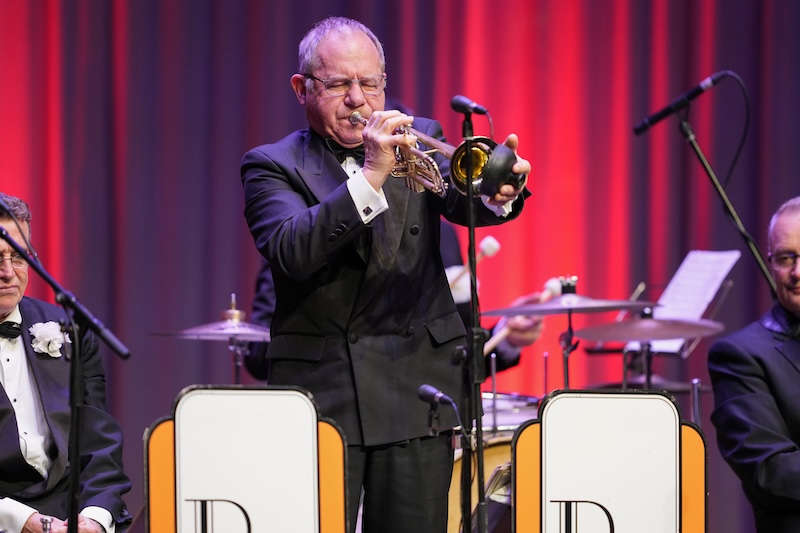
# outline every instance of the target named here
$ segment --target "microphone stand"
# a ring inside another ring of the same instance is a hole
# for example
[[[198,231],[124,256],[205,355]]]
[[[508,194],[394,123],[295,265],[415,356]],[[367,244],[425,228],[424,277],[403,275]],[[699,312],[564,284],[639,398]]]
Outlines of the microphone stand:
[[[464,366],[465,397],[468,416],[464,422],[475,432],[471,443],[462,435],[461,507],[463,533],[472,532],[471,485],[471,472],[472,454],[476,454],[477,476],[477,532],[486,533],[488,526],[487,504],[485,496],[482,417],[482,408],[480,386],[484,379],[485,369],[483,355],[483,346],[488,333],[480,327],[480,316],[477,291],[476,264],[474,196],[473,185],[473,167],[471,155],[471,146],[474,133],[470,112],[463,112],[462,135],[464,139],[466,156],[467,203],[468,207],[467,220],[469,238],[468,257],[470,276],[471,309],[469,335],[469,347]]]
[[[8,243],[39,275],[54,290],[56,302],[63,307],[68,318],[68,323],[65,328],[72,343],[66,345],[65,350],[70,354],[70,408],[71,414],[68,452],[68,460],[70,468],[68,510],[68,533],[78,533],[78,491],[80,484],[80,408],[83,401],[84,390],[81,372],[81,352],[79,328],[90,329],[122,359],[131,357],[128,348],[71,293],[63,288],[44,268],[39,262],[32,259],[25,249],[16,242],[4,228],[0,226],[0,237]]]
[[[776,298],[776,283],[769,271],[764,260],[753,239],[747,231],[744,226],[734,207],[730,201],[725,190],[718,180],[711,166],[705,157],[696,140],[695,134],[691,126],[686,118],[681,118],[679,129],[690,145],[704,169],[714,188],[722,201],[725,210],[751,253],[770,288],[773,299]]]

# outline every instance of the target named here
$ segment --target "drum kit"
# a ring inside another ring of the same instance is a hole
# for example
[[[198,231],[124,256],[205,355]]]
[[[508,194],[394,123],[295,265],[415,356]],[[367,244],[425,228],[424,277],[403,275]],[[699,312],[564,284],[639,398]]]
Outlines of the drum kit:
[[[627,379],[627,363],[623,361],[623,383],[603,385],[602,388],[640,388],[660,390],[677,393],[692,391],[697,399],[698,379],[691,384],[671,381],[652,374],[652,341],[681,338],[696,339],[719,333],[724,329],[721,323],[709,320],[658,319],[652,317],[652,310],[657,304],[653,302],[629,300],[602,300],[575,294],[576,278],[561,278],[562,294],[546,302],[512,307],[484,312],[483,316],[539,316],[559,314],[567,314],[567,329],[559,338],[564,360],[564,387],[569,388],[568,356],[579,346],[576,338],[599,342],[640,342],[639,356],[645,359],[645,375]],[[488,504],[489,531],[510,531],[511,481],[511,447],[514,431],[526,421],[538,417],[539,398],[503,393],[483,393],[484,416],[482,422],[485,438],[484,459],[487,470],[492,472],[486,484]],[[636,318],[587,327],[574,331],[572,327],[572,314],[622,311],[639,314]],[[457,450],[449,497],[451,511],[448,518],[448,533],[460,532],[459,507],[460,450]],[[473,501],[476,496],[477,488],[473,479]]]
[[[720,332],[724,329],[721,323],[709,320],[658,319],[652,317],[652,309],[658,305],[653,302],[630,300],[610,300],[596,299],[576,294],[575,288],[578,278],[574,277],[561,278],[562,294],[544,303],[529,304],[484,312],[483,316],[510,316],[523,315],[527,316],[561,314],[567,314],[567,330],[560,335],[559,340],[563,352],[564,388],[569,390],[569,355],[579,346],[574,337],[597,342],[621,341],[625,342],[636,341],[641,343],[641,355],[645,361],[645,370],[644,383],[647,388],[657,385],[658,378],[653,379],[651,341],[680,338],[693,339],[709,336]],[[631,320],[619,321],[587,327],[574,332],[572,325],[572,315],[607,311],[616,311],[639,312],[640,316]],[[635,380],[627,383],[624,369],[622,388],[635,384]]]

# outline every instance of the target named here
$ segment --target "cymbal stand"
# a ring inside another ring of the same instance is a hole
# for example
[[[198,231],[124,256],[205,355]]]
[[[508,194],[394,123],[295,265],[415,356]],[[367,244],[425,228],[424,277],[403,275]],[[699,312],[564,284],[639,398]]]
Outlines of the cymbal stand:
[[[562,349],[563,361],[564,383],[564,389],[569,389],[569,356],[578,346],[580,341],[576,339],[573,343],[574,335],[574,331],[572,325],[572,310],[568,310],[567,313],[568,326],[566,331],[559,336],[559,342]]]
[[[243,365],[244,357],[249,354],[249,342],[242,340],[235,336],[231,336],[228,342],[228,349],[232,354],[232,358],[234,373],[234,383],[238,385],[241,384],[241,370]]]
[[[492,434],[496,434],[498,430],[497,417],[497,385],[496,381],[497,365],[497,357],[494,351],[489,354],[491,379],[491,391],[492,397],[491,404],[492,426]]]
[[[564,389],[568,390],[570,388],[569,383],[569,355],[579,346],[579,341],[574,339],[574,331],[572,325],[572,309],[567,309],[567,321],[568,323],[567,330],[559,336],[559,343],[562,349],[564,380]],[[564,278],[560,278],[562,289],[562,294],[576,294],[577,275]]]
[[[641,355],[644,356],[645,368],[646,389],[649,390],[652,388],[652,365],[653,357],[652,346],[650,341],[642,341],[641,344]]]

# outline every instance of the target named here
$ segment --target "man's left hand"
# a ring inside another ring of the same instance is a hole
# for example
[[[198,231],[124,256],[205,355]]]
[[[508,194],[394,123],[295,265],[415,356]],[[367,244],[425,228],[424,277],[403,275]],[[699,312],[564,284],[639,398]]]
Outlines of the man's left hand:
[[[516,134],[510,134],[504,142],[505,146],[511,149],[517,157],[517,162],[513,165],[512,170],[515,174],[524,174],[529,175],[531,171],[531,165],[526,159],[522,158],[517,154],[517,150],[519,142]],[[504,205],[510,201],[514,201],[522,191],[524,187],[516,189],[510,184],[503,184],[498,192],[488,200],[488,203],[499,206]]]

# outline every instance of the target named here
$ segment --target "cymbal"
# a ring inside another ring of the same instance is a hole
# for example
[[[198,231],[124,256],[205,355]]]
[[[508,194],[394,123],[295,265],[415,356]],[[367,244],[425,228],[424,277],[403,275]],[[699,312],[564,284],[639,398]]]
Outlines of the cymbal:
[[[661,319],[649,318],[635,319],[592,326],[575,331],[575,336],[584,339],[594,341],[648,341],[672,339],[705,337],[723,331],[724,327],[721,323],[710,320]]]
[[[658,305],[653,302],[624,300],[608,300],[596,299],[572,293],[566,293],[553,298],[544,303],[530,304],[488,311],[481,313],[485,316],[500,316],[565,314],[569,311],[580,313],[588,313],[619,310],[628,310],[637,311]]]
[[[669,380],[654,373],[651,377],[651,389],[664,390],[676,393],[686,393],[691,392],[691,383]],[[637,375],[629,377],[625,386],[632,389],[642,389],[646,387],[646,375]],[[622,389],[622,382],[612,382],[603,384],[591,386],[592,389]],[[709,392],[711,388],[707,385],[700,385],[700,392]]]
[[[175,337],[183,339],[217,341],[229,341],[233,339],[244,341],[259,341],[268,342],[270,339],[269,329],[262,326],[236,320],[224,320],[182,330],[174,334]]]

